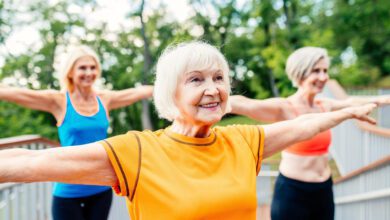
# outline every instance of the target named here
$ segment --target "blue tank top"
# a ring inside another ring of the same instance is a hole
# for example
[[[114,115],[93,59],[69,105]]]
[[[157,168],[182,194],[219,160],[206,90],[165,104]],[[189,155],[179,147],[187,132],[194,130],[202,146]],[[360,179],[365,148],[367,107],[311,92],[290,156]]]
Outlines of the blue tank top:
[[[68,92],[66,92],[66,112],[62,124],[58,128],[59,137],[61,146],[68,146],[80,145],[94,142],[105,139],[107,136],[107,131],[109,123],[105,109],[100,99],[96,96],[98,104],[98,112],[91,116],[85,116],[81,115],[76,111],[71,102],[70,97]],[[83,185],[59,183],[55,183],[53,193],[54,196],[66,198],[73,198],[84,197],[96,194],[111,189],[111,187],[105,186]]]

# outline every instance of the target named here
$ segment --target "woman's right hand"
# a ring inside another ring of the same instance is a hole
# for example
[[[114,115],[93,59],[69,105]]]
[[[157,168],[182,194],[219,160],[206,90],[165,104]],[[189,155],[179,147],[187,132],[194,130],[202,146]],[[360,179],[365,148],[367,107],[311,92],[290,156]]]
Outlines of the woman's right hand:
[[[376,124],[376,120],[370,116],[369,115],[377,106],[378,108],[378,104],[373,103],[369,103],[361,106],[358,106],[348,107],[341,110],[349,114],[351,114],[351,118],[358,119],[358,120],[367,122],[371,124]]]

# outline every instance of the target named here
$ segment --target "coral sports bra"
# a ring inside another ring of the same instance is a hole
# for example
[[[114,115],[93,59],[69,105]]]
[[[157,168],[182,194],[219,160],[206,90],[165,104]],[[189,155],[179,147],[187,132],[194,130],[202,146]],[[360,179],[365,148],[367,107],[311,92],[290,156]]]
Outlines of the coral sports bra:
[[[300,142],[293,145],[287,148],[285,151],[291,153],[306,156],[313,156],[320,155],[328,153],[329,148],[331,141],[331,133],[330,129],[320,133],[313,137],[313,138],[306,141]],[[294,107],[290,101],[288,101],[294,110],[297,116],[300,115],[299,111],[295,108]],[[325,110],[321,104],[320,102],[317,102],[321,108],[323,113]]]

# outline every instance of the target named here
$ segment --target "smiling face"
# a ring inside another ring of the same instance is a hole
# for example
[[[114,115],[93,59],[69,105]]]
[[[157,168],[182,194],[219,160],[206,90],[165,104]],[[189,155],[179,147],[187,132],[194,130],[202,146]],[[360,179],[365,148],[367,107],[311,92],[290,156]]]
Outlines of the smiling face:
[[[175,104],[180,113],[175,120],[196,125],[204,125],[209,126],[221,120],[221,119],[226,111],[227,102],[229,91],[228,81],[221,70],[217,68],[208,68],[210,69],[199,71],[193,71],[186,73],[179,77],[175,94]]]
[[[84,56],[78,59],[77,59],[75,63],[69,76],[73,83],[75,87],[81,87],[85,88],[88,87],[92,87],[92,86],[96,80],[97,77],[99,72],[97,65],[97,64],[94,58],[90,56]]]
[[[305,79],[303,79],[299,86],[299,87],[303,88],[313,94],[317,94],[321,92],[329,78],[328,71],[329,65],[329,61],[328,63],[327,59],[322,58],[314,65],[311,71]]]

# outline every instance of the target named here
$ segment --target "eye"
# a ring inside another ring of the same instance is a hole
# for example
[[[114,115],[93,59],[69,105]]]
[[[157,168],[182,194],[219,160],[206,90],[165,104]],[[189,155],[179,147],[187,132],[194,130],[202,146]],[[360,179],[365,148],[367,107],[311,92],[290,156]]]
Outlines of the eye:
[[[79,66],[78,69],[81,70],[85,71],[87,68],[86,66],[82,65],[83,66]]]
[[[192,77],[192,79],[191,77],[189,81],[192,82],[199,82],[202,80],[198,77]]]
[[[91,66],[90,68],[91,70],[95,70],[96,68],[96,66]]]
[[[320,69],[313,69],[312,71],[313,73],[317,73],[317,75],[320,71]]]
[[[217,75],[215,78],[216,81],[223,81],[224,79],[223,75]]]

